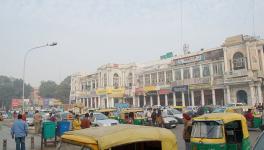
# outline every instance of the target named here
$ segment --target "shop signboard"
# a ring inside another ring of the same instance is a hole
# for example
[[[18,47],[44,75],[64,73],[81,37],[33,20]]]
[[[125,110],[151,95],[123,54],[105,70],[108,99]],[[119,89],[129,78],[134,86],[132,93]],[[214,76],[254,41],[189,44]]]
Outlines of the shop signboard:
[[[157,89],[157,87],[155,86],[145,86],[144,89],[145,92],[154,91],[158,90]]]
[[[164,94],[168,94],[172,93],[171,89],[161,89],[157,92],[161,95]]]
[[[195,85],[190,85],[190,87],[188,87],[192,90],[201,89],[210,89],[211,87],[211,85],[209,84],[199,84]]]
[[[188,57],[181,58],[177,59],[174,60],[176,66],[177,65],[186,64],[199,61],[203,61],[204,59],[203,55],[199,54],[201,55],[196,55]]]
[[[188,92],[188,85],[183,85],[181,86],[176,86],[172,87],[172,91],[175,92]]]
[[[145,94],[148,96],[152,96],[157,95],[157,91],[149,91]]]

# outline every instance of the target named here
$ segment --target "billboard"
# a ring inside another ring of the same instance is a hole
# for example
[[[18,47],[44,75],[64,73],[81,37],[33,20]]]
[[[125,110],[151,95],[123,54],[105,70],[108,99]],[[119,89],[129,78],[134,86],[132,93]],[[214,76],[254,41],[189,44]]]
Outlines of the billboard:
[[[23,100],[21,99],[12,99],[12,104],[11,102],[12,108],[17,107],[19,107],[23,105]]]

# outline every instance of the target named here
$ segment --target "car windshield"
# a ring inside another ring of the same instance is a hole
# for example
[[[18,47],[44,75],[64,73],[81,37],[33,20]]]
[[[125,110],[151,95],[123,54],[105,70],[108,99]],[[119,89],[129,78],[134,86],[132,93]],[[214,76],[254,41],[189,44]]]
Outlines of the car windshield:
[[[94,116],[96,119],[97,120],[104,120],[108,119],[105,115],[100,113],[101,114],[94,114]]]
[[[222,129],[222,124],[221,126],[218,122],[214,121],[197,121],[199,122],[194,122],[193,124],[192,131],[192,135],[190,135],[194,138],[203,138],[214,139],[221,138],[223,136]]]
[[[175,109],[171,109],[172,113],[175,114],[181,114],[181,112]]]

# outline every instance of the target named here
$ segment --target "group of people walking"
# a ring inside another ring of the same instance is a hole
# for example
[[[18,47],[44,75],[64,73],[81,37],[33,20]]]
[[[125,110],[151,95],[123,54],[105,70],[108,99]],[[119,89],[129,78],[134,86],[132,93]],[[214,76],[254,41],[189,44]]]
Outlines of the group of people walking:
[[[72,129],[74,130],[78,130],[88,128],[90,128],[91,124],[94,120],[94,118],[93,113],[86,113],[82,119],[79,118],[81,117],[77,114],[76,113],[75,118],[72,123]]]
[[[164,127],[164,121],[162,116],[162,112],[161,109],[153,109],[153,110],[150,108],[148,108],[146,114],[147,122],[149,126],[151,126]]]

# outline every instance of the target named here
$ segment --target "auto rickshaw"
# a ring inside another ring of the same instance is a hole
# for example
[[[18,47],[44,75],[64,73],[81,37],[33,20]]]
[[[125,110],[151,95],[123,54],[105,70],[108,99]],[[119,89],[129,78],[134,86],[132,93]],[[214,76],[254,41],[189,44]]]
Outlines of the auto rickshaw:
[[[170,108],[176,109],[177,110],[181,112],[183,112],[183,111],[185,108],[185,106],[171,106]]]
[[[62,136],[60,141],[57,147],[57,150],[71,149],[94,150],[118,150],[122,149],[129,150],[142,150],[146,149],[151,150],[178,150],[177,145],[176,136],[169,130],[162,128],[158,128],[146,126],[126,125],[118,125],[114,126],[103,127],[91,128],[86,129],[67,132]]]
[[[120,113],[120,117],[119,122],[121,123],[128,124],[143,125],[144,125],[145,121],[145,118],[143,109],[139,108],[134,108],[132,109],[123,109]]]
[[[107,116],[111,119],[113,119],[118,120],[118,116],[116,115],[117,113],[117,109],[115,108],[109,108],[105,109],[100,109],[96,111],[99,112],[100,112]]]
[[[191,150],[207,150],[211,149],[218,150],[250,150],[250,145],[249,134],[245,117],[243,115],[236,113],[214,113],[210,114],[206,114],[193,119],[192,125],[191,144]]]

